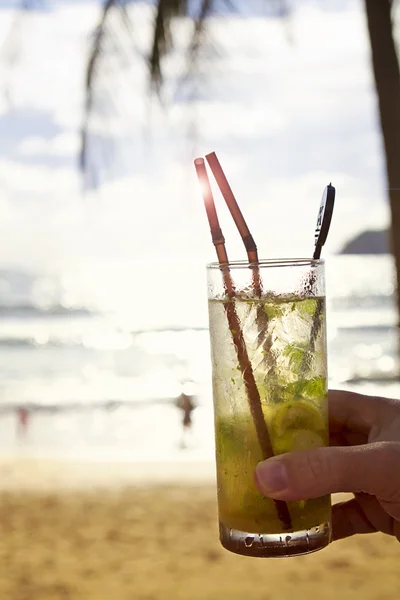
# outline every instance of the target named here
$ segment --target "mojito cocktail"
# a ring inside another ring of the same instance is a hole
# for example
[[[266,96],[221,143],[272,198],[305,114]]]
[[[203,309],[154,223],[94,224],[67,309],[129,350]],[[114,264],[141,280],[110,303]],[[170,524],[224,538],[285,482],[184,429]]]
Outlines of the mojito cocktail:
[[[210,265],[208,270],[210,331],[212,355],[218,499],[221,543],[229,550],[251,556],[288,556],[306,553],[326,546],[330,539],[330,496],[287,503],[290,519],[289,526],[282,523],[274,502],[260,495],[254,483],[255,466],[263,457],[235,344],[235,332],[231,332],[227,315],[227,303],[233,304],[238,319],[257,388],[265,422],[274,455],[328,445],[326,338],[324,271],[323,261],[294,260],[261,262],[257,268],[261,292],[255,295],[252,283],[253,267],[245,263],[233,263],[229,269],[235,288],[235,297],[227,297],[220,265]]]

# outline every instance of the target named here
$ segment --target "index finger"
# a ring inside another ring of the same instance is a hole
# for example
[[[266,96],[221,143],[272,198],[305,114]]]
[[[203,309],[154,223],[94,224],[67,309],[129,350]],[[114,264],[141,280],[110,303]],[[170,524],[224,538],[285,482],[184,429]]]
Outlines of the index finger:
[[[347,391],[335,390],[329,390],[328,397],[328,401],[330,428],[332,432],[342,431],[344,429],[368,435],[373,426],[380,425],[386,421],[393,418],[393,408],[400,410],[400,402],[392,399],[375,396],[370,396]]]

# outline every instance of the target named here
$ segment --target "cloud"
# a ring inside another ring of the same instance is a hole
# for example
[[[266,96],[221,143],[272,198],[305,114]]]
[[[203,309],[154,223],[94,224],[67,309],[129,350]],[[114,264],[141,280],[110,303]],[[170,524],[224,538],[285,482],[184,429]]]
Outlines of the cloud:
[[[331,180],[339,190],[328,250],[339,248],[343,241],[363,227],[388,222],[383,161],[364,19],[359,3],[348,1],[341,11],[326,12],[307,2],[295,12],[291,24],[295,43],[289,45],[281,21],[250,18],[216,19],[210,33],[219,40],[218,53],[201,68],[203,80],[196,101],[165,110],[153,106],[151,128],[146,128],[146,104],[141,95],[146,85],[144,60],[138,58],[124,82],[116,78],[113,90],[125,120],[109,122],[91,139],[99,157],[107,150],[115,156],[115,170],[103,171],[104,179],[111,178],[99,194],[82,198],[73,159],[79,140],[78,133],[83,105],[83,86],[87,39],[98,15],[98,4],[61,4],[51,13],[34,15],[12,92],[20,111],[34,120],[19,130],[13,126],[10,112],[7,131],[14,149],[0,161],[0,241],[2,262],[53,270],[109,260],[124,261],[146,256],[210,261],[215,257],[191,159],[197,154],[216,149],[264,257],[310,253],[316,214],[323,187]],[[243,246],[221,199],[216,193],[218,208],[232,258],[244,257]],[[144,33],[149,23],[149,7],[141,6],[135,22],[142,51],[146,45]],[[108,127],[117,125],[119,138],[113,146],[107,145]],[[198,132],[196,148],[187,138],[188,125]],[[38,132],[35,114],[39,109],[46,118]],[[179,83],[175,79],[167,89],[170,96]],[[188,33],[182,33],[180,42],[183,47]],[[175,78],[178,71],[171,62],[171,72]],[[51,137],[43,125],[53,127]],[[65,164],[54,159],[67,156]]]

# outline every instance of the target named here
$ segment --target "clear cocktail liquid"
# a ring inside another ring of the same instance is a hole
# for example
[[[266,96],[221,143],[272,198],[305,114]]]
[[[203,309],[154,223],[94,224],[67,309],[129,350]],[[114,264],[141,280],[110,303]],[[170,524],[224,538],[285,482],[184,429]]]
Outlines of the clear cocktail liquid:
[[[236,352],[226,313],[226,300],[209,300],[210,329],[212,350],[218,497],[221,540],[225,547],[239,553],[258,556],[299,554],[311,551],[329,544],[330,496],[287,503],[293,528],[284,532],[273,501],[262,496],[254,485],[254,468],[263,458],[250,411],[248,398]],[[325,315],[325,301],[323,297],[301,297],[294,295],[267,295],[261,298],[247,297],[243,294],[228,302],[234,302],[259,394],[265,420],[275,455],[291,451],[311,449],[328,444],[328,435]]]

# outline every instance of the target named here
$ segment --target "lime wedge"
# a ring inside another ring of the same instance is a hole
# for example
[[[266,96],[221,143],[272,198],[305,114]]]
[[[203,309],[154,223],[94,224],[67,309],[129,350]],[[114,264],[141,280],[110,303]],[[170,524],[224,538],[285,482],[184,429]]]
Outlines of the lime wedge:
[[[275,410],[271,419],[271,428],[273,437],[281,438],[287,432],[291,430],[304,430],[313,432],[324,431],[327,427],[323,416],[318,408],[307,402],[299,400],[282,404]]]
[[[299,429],[296,430],[288,431],[285,435],[278,439],[274,440],[274,450],[276,454],[280,454],[293,451],[309,450],[314,448],[321,447],[325,445],[323,437],[317,433],[309,430]]]

